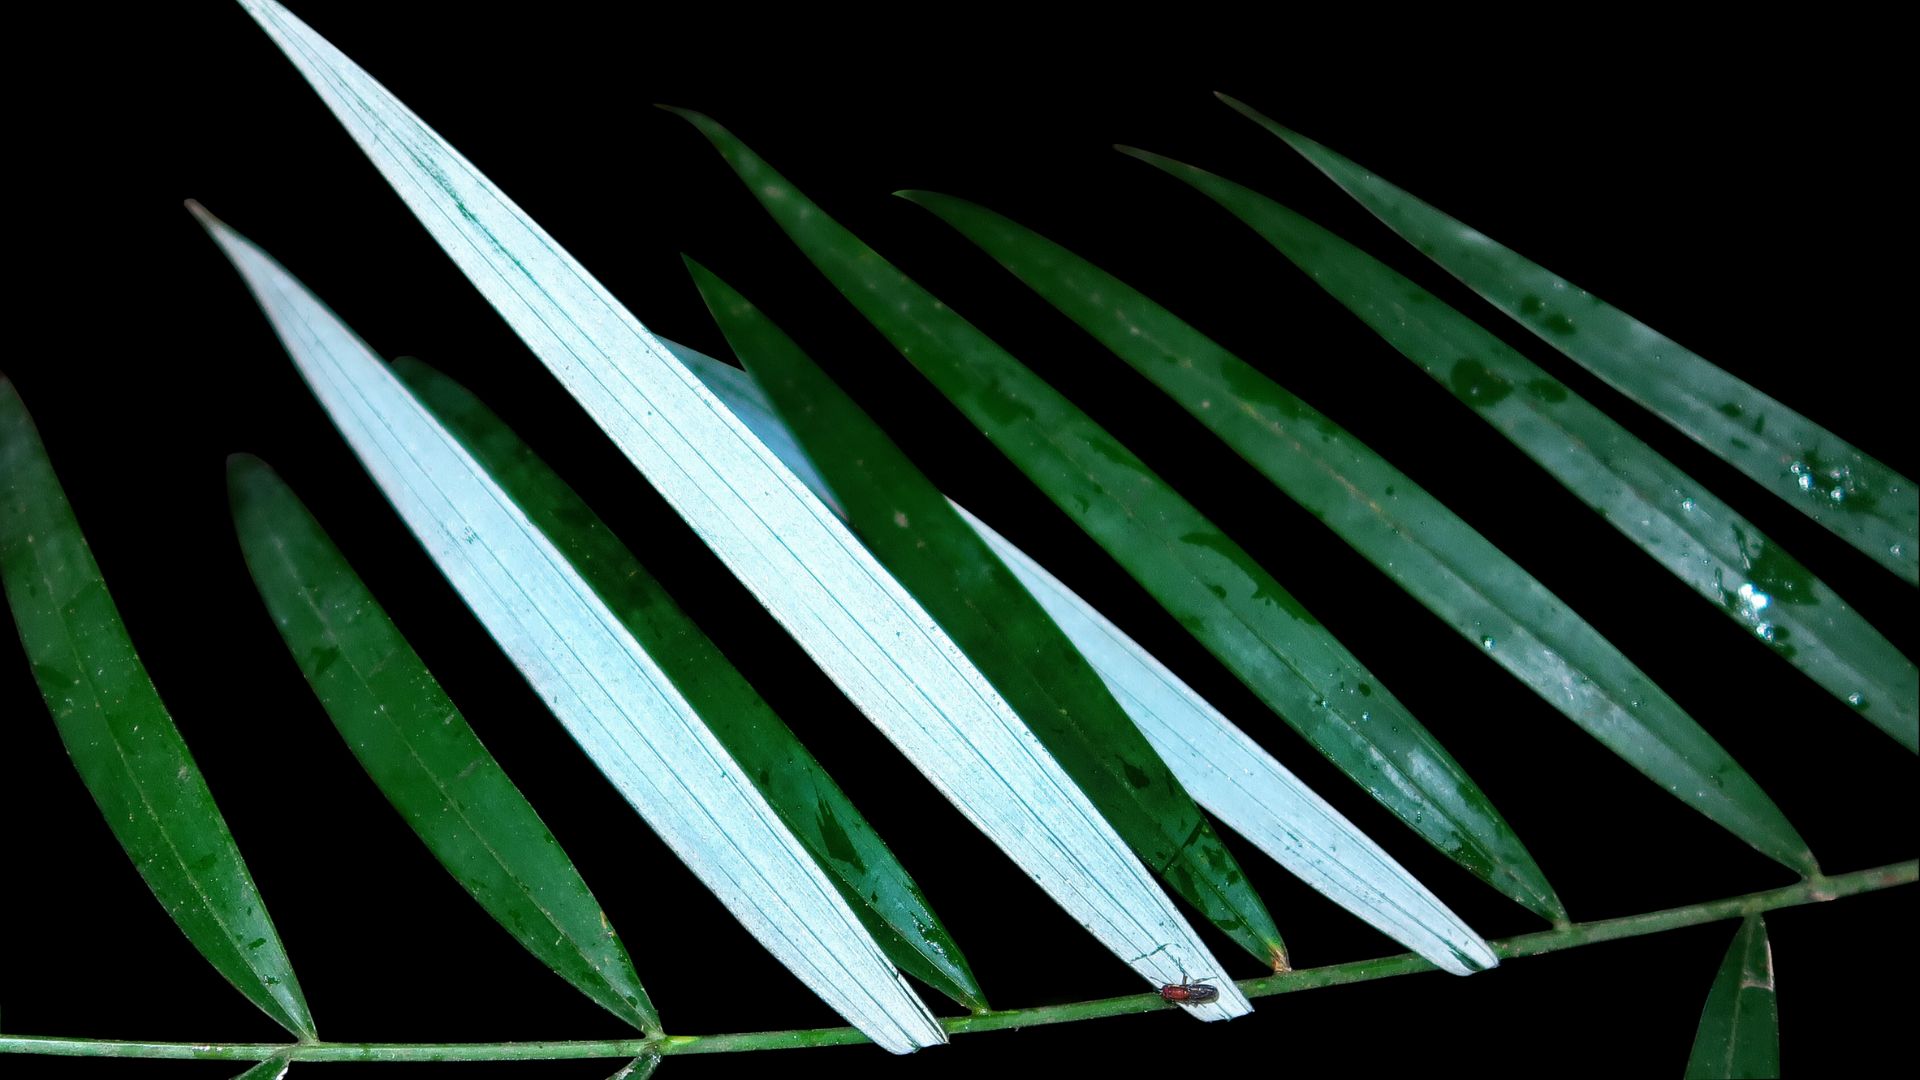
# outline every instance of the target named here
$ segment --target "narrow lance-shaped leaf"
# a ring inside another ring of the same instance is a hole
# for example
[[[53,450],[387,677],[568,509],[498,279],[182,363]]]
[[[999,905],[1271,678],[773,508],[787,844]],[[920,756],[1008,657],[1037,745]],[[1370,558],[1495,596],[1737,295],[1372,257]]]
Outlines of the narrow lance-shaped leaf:
[[[1920,673],[1892,644],[1795,559],[1734,510],[1590,403],[1437,297],[1335,235],[1263,195],[1200,169],[1143,151],[1125,151],[1189,183],[1246,222],[1415,364],[1444,385],[1628,538],[1771,649],[1910,750],[1920,750]]]
[[[768,212],[844,296],[1014,463],[1271,707],[1422,836],[1499,890],[1551,919],[1565,911],[1528,853],[1479,788],[1398,701],[1252,558],[1095,422],[1001,348],[833,220],[724,128],[700,114],[682,112],[717,148]]]
[[[1323,894],[1445,970],[1462,975],[1497,965],[1497,959],[1487,944],[1382,850],[1158,661],[1026,555],[963,508],[949,503],[1044,607],[1198,803]],[[663,341],[753,430],[785,429],[758,384],[738,369],[669,341]],[[793,455],[796,475],[812,475],[790,434],[767,442]]]
[[[1288,129],[1228,96],[1220,100],[1280,137],[1406,240],[1533,333],[1911,584],[1920,584],[1920,490],[1914,482],[1836,435],[1631,316],[1365,170],[1344,157]]]
[[[557,547],[685,696],[789,828],[831,878],[841,894],[896,965],[973,1010],[987,1005],[963,955],[916,885],[877,833],[790,729],[589,506],[488,407],[458,383],[415,358],[396,359],[395,371],[423,405],[449,430]]]
[[[1778,1077],[1780,1073],[1778,1017],[1771,950],[1763,918],[1756,914],[1744,918],[1710,990],[1685,1074],[1688,1080]]]
[[[344,55],[271,0],[243,1],[460,269],[691,527],[848,696],[939,790],[1074,918],[1153,986],[1217,971],[1219,966],[1151,876],[973,665],[818,499],[570,256],[470,164]],[[1223,984],[1219,1000],[1187,1010],[1202,1019],[1225,1019],[1250,1008],[1237,990]]]
[[[0,375],[0,576],[26,655],[70,758],[117,840],[166,911],[200,953],[248,999],[302,1040],[316,1037],[310,1012],[261,896],[203,777],[140,661],[21,397],[10,380]],[[102,992],[112,992],[112,976],[103,976]]]
[[[1558,598],[1444,505],[1333,421],[1151,299],[1046,238],[972,202],[930,193],[907,195],[952,225],[1168,394],[1266,476],[1460,634],[1646,776],[1758,849],[1803,874],[1818,870],[1805,842],[1749,774],[1657,685]]]
[[[195,207],[203,223],[239,271],[314,394],[402,519],[498,644],[594,763],[669,847],[762,945],[828,1004],[881,1046],[897,1054],[944,1041],[944,1034],[827,878],[668,678],[521,509],[356,336],[300,284],[255,246]]]
[[[535,957],[604,1008],[650,1034],[660,1034],[660,1021],[624,948],[568,856],[299,498],[264,461],[238,454],[228,462],[229,497],[241,548],[254,582],[290,651],[350,750],[393,806],[459,884]]]
[[[1060,629],[915,465],[791,338],[739,293],[693,260],[686,260],[695,282],[730,345],[774,403],[804,452],[835,492],[854,531],[966,652],[1133,849],[1166,883],[1248,951],[1278,971],[1288,967],[1279,931],[1235,860],[1181,785]]]

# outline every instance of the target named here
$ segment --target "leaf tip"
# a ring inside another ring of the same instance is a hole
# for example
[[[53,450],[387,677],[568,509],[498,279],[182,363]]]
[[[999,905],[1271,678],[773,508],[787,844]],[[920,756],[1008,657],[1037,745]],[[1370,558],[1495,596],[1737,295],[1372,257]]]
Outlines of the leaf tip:
[[[264,489],[278,482],[277,474],[265,460],[249,452],[236,452],[226,457],[226,483],[229,507],[238,520],[245,506]]]
[[[1114,144],[1114,149],[1121,153],[1172,174],[1179,175],[1179,170],[1193,168],[1155,153],[1125,144]]]
[[[696,110],[659,103],[655,103],[655,107],[679,117],[687,121],[712,142],[731,160],[730,154],[736,149],[732,144],[736,141],[727,129],[709,116]]]
[[[210,231],[224,227],[224,223],[208,211],[197,199],[187,198],[183,202],[184,207],[202,226]]]
[[[419,358],[409,355],[400,355],[393,358],[390,363],[397,373],[402,375],[404,380],[407,373],[437,374],[434,368]]]
[[[680,253],[683,263],[693,281],[696,290],[708,308],[717,318],[722,306],[751,309],[747,301],[714,272],[685,253]]]
[[[1191,184],[1206,180],[1221,181],[1221,178],[1196,166],[1153,152],[1123,144],[1115,144],[1115,150],[1160,169]]]
[[[1220,91],[1214,91],[1216,99],[1247,118],[1272,128],[1277,135],[1283,133],[1290,135],[1290,131],[1261,114],[1256,110],[1232,96]]]
[[[242,451],[229,454],[225,460],[227,473],[230,478],[235,476],[262,469],[269,468],[264,460],[253,453]]]
[[[709,126],[718,127],[717,123],[705,114],[692,109],[656,102],[654,107],[688,121],[703,130]]]
[[[970,205],[959,198],[921,189],[900,189],[891,194],[917,206],[949,224],[953,224],[952,211]]]
[[[249,248],[254,248],[251,243],[222,219],[210,212],[196,199],[188,198],[183,201],[183,206],[194,218],[203,229],[229,257],[233,258],[232,242],[237,242]]]

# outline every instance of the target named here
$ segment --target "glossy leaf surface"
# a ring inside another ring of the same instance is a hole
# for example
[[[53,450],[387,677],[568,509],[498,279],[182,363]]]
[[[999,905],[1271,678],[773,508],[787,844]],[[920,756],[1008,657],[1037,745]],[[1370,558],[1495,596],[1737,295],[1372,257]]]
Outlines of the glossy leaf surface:
[[[914,882],[877,833],[784,722],[584,501],[481,401],[456,382],[417,359],[401,357],[394,364],[402,381],[557,547],[691,703],[785,823],[834,882],[842,896],[897,965],[969,1008],[986,1008],[986,1002],[959,949]]]
[[[1465,772],[1388,691],[1249,555],[1076,406],[832,219],[724,128],[700,114],[683,113],[718,149],[758,200],[839,291],[1018,467],[1256,693],[1341,768],[1433,844],[1499,890],[1550,918],[1565,914],[1556,896],[1513,832]]]
[[[489,633],[607,779],[748,932],[816,994],[881,1046],[897,1054],[944,1041],[944,1033],[820,869],[658,665],[629,634],[556,546],[358,338],[299,283],[255,246],[196,208],[208,230],[242,276],[317,399],[400,516]]]
[[[1324,415],[1148,297],[1059,245],[992,211],[950,196],[911,192],[907,195],[979,245],[1058,309],[1153,382],[1269,479],[1483,653],[1645,775],[1757,849],[1803,874],[1818,869],[1806,844],[1758,784],[1720,745],[1624,655],[1527,572],[1407,476]]]
[[[1153,986],[1180,981],[1181,972],[1214,972],[1219,966],[1153,878],[961,651],[815,496],[579,264],[468,162],[361,69],[275,2],[242,0],[452,260],[690,526],[847,695],[937,788],[1077,921]],[[1224,986],[1218,1002],[1186,1010],[1198,1018],[1220,1020],[1249,1010],[1243,995]],[[492,57],[477,57],[481,70],[494,70]]]
[[[0,376],[0,578],[30,665],[68,754],[115,837],[168,914],[216,970],[273,1019],[304,1040],[316,1037],[312,1018],[277,932],[212,794],[133,646],[23,401],[11,381]]]
[[[1912,751],[1920,750],[1920,673],[1896,648],[1806,568],[1738,513],[1631,433],[1493,335],[1419,286],[1352,245],[1265,196],[1200,169],[1142,151],[1125,151],[1191,184],[1247,223],[1416,365],[1445,386],[1628,538],[1771,650]]]
[[[803,453],[822,473],[853,529],[894,577],[927,609],[1030,727],[1135,852],[1168,885],[1254,956],[1278,971],[1287,967],[1281,935],[1232,855],[1179,782],[1053,620],[893,441],[770,319],[716,275],[688,259],[689,270],[716,321],[753,380],[766,391]]]
[[[1233,98],[1220,99],[1282,139],[1410,243],[1534,334],[1911,584],[1920,584],[1920,488],[1910,479],[1821,426],[1631,316],[1315,142],[1284,127]]]
[[[1780,1075],[1779,1029],[1771,949],[1763,917],[1754,914],[1744,919],[1711,987],[1685,1074],[1688,1080],[1776,1077]]]
[[[587,996],[637,1028],[659,1035],[660,1021],[621,942],[568,856],[296,494],[261,459],[238,454],[228,461],[229,498],[243,554],[263,600],[288,648],[343,739],[384,795],[457,882],[528,951]]]

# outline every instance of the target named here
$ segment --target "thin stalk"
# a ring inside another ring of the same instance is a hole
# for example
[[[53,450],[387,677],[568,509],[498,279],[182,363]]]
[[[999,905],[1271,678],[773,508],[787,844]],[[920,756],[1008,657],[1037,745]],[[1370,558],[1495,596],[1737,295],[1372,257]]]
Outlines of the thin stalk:
[[[636,1057],[650,1052],[663,1055],[730,1052],[855,1044],[869,1041],[852,1027],[613,1040],[441,1044],[361,1044],[330,1042],[273,1044],[163,1043],[0,1035],[0,1053],[127,1058],[256,1061],[284,1052],[298,1062],[363,1062],[544,1060]],[[1833,876],[1816,876],[1787,887],[1632,916],[1576,924],[1491,942],[1500,957],[1515,959],[1887,889],[1920,881],[1920,862],[1910,861]],[[1155,994],[1148,993],[1028,1009],[996,1010],[940,1021],[950,1036],[1052,1024],[1171,1008]],[[1237,983],[1249,998],[1376,980],[1434,970],[1430,963],[1412,953],[1303,969]]]

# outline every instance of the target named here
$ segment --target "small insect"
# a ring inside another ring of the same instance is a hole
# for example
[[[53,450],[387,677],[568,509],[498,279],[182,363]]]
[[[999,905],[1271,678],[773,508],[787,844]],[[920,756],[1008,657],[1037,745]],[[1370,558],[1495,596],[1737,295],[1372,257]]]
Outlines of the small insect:
[[[1200,1004],[1216,1000],[1220,994],[1218,988],[1204,981],[1198,982],[1187,981],[1180,984],[1169,984],[1161,986],[1158,992],[1164,1001],[1171,1003],[1186,1004]]]

